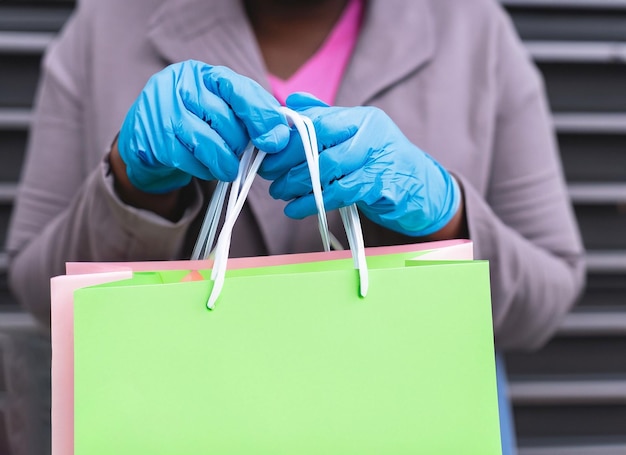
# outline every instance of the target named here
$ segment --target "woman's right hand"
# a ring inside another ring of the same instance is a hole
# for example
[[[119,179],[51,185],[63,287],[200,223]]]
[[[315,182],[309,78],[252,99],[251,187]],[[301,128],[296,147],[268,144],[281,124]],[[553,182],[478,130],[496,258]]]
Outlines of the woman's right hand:
[[[236,178],[240,154],[250,141],[258,148],[268,153],[278,152],[288,144],[290,131],[286,119],[280,111],[278,101],[256,82],[225,67],[211,66],[201,62],[191,60],[169,66],[152,76],[128,112],[118,136],[117,147],[120,156],[125,165],[128,178],[134,187],[143,192],[158,194],[168,193],[187,185],[193,176],[201,179],[231,181]]]

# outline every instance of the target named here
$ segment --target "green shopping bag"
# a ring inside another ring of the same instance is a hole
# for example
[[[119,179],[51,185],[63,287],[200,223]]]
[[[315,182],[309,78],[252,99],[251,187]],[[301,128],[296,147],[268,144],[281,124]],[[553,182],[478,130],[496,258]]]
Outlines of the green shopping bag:
[[[358,276],[350,259],[227,271],[225,286],[214,311],[206,310],[211,281],[180,282],[188,271],[138,273],[130,280],[81,289],[75,292],[75,454],[301,454],[500,454],[500,448],[488,268],[484,261],[418,262],[408,253],[368,257],[369,292],[366,298],[358,297]]]
[[[232,228],[264,153],[249,150],[242,157],[239,175],[233,183],[212,271],[202,271],[204,281],[186,281],[189,270],[135,273],[132,279],[77,290],[74,294],[74,433],[75,455],[198,454],[416,454],[500,454],[500,444],[488,264],[482,261],[418,261],[419,251],[377,255],[365,256],[356,206],[339,209],[355,259],[326,260],[225,271]],[[320,232],[326,248],[330,240],[318,177],[313,123],[290,110],[287,114],[302,136],[318,208]],[[214,193],[194,256],[211,251],[213,234],[225,195],[225,183],[220,182]],[[219,298],[213,311],[207,310]]]

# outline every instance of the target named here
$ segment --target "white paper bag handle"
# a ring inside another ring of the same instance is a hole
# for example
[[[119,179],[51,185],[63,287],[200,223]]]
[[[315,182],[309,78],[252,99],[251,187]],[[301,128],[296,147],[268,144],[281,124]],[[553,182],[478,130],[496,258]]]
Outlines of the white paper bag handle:
[[[213,194],[197,241],[190,259],[206,259],[212,250],[219,219],[228,188],[231,187],[224,223],[215,247],[214,262],[211,277],[214,283],[207,305],[208,309],[213,309],[224,285],[227,262],[233,229],[253,181],[266,153],[249,145],[242,156],[237,177],[233,183],[219,182]],[[299,133],[302,139],[312,183],[314,197],[318,214],[318,224],[325,252],[329,251],[331,240],[324,206],[320,179],[317,141],[313,124],[311,120],[284,106],[283,112]],[[345,229],[355,266],[359,271],[360,286],[359,292],[364,298],[368,289],[368,275],[362,231],[356,205],[340,208],[341,218]]]

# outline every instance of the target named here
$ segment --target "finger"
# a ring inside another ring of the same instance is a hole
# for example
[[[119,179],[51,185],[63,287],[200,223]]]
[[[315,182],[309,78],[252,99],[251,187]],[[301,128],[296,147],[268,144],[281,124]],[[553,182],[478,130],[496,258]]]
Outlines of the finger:
[[[308,107],[299,111],[299,113],[310,118],[314,125],[317,139],[318,148],[320,152],[330,148],[347,140],[356,134],[364,120],[357,108]]]
[[[288,172],[277,179],[270,185],[269,192],[273,198],[288,201],[297,198],[312,192],[312,185],[307,163],[306,162],[298,165],[289,170]],[[299,178],[292,178],[292,174],[296,174]]]
[[[317,213],[317,209],[313,195],[314,194],[307,194],[291,202],[285,206],[284,211],[285,215],[293,219],[297,219],[298,220]]]
[[[360,144],[359,140],[350,139],[326,150],[319,156],[320,181],[323,188],[327,188],[333,182],[367,165],[370,148],[366,145]],[[299,197],[311,191],[311,182],[309,169],[305,162],[290,169],[275,180],[270,187],[270,195],[276,199],[289,200]]]
[[[290,169],[306,161],[302,138],[294,127],[291,132],[289,143],[283,150],[278,153],[267,155],[262,163],[258,173],[262,177],[268,180],[275,180],[279,177],[284,174]]]
[[[328,184],[333,180],[352,171],[364,163],[368,151],[368,147],[351,146],[353,136],[357,133],[358,129],[354,115],[348,115],[346,108],[312,108],[305,111],[306,115],[312,119],[316,133],[318,145],[318,150],[323,151],[320,155],[320,179],[323,186]],[[278,199],[289,200],[301,195],[303,186],[310,185],[310,179],[308,167],[302,164],[304,160],[304,152],[300,142],[294,136],[298,133],[294,133],[287,148],[282,152],[272,157],[267,157],[264,172],[264,177],[275,181],[270,188],[271,195]]]
[[[367,198],[369,193],[375,194],[381,188],[377,188],[365,179],[363,174],[363,170],[359,170],[339,180],[335,181],[323,190],[323,196],[324,206],[327,211],[335,210],[339,208],[348,206],[352,204]],[[317,213],[317,210],[313,194],[306,194],[293,200],[285,207],[284,212],[288,217],[296,219],[301,219]]]
[[[176,149],[176,154],[171,157],[176,160],[174,166],[197,177],[208,180],[214,177],[223,181],[231,181],[235,179],[238,171],[239,162],[235,154],[221,136],[213,129],[203,121],[194,115],[187,112],[179,122],[174,125],[174,133],[180,144],[186,149],[186,153]]]
[[[182,102],[185,108],[206,123],[221,136],[228,146],[238,156],[243,152],[249,141],[247,132],[241,120],[237,118],[226,102],[214,94],[206,90],[194,90],[193,92],[185,88],[179,88],[179,94]]]
[[[237,117],[241,119],[254,145],[260,149],[269,153],[273,153],[281,150],[287,145],[289,138],[289,129],[286,118],[279,110],[280,105],[277,100],[255,81],[244,76],[240,75],[225,67],[215,66],[204,71],[203,77],[205,86],[213,93],[224,100],[231,108]]]
[[[287,107],[296,110],[317,106],[318,107],[329,107],[329,105],[317,98],[311,94],[304,92],[297,92],[292,94],[287,97],[285,102]]]

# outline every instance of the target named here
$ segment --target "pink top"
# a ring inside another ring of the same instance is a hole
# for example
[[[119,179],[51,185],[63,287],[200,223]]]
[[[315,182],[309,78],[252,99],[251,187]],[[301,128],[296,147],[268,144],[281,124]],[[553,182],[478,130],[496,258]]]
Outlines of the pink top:
[[[318,51],[308,60],[287,80],[283,80],[273,75],[268,75],[273,94],[281,104],[285,105],[285,100],[289,94],[299,91],[304,91],[312,94],[330,105],[334,104],[335,96],[357,40],[360,26],[363,7],[363,0],[349,0],[348,4],[337,23]]]

